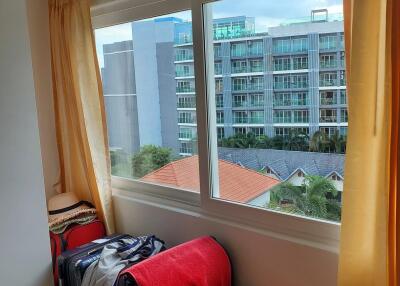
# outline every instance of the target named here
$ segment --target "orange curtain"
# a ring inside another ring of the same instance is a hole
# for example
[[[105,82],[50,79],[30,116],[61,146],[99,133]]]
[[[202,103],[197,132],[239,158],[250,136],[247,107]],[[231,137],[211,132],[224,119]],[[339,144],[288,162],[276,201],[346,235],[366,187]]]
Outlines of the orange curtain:
[[[63,192],[75,192],[79,199],[93,201],[98,211],[98,215],[105,223],[108,233],[114,232],[114,222],[111,198],[111,186],[109,156],[104,106],[101,81],[96,54],[90,14],[90,0],[49,0],[49,11],[54,100],[55,104],[57,139],[60,159],[61,178],[60,183]]]
[[[346,181],[344,185],[338,282],[339,286],[398,285],[399,262],[399,237],[398,233],[399,215],[398,181],[399,173],[399,55],[400,49],[399,45],[400,9],[398,0],[344,0],[346,58],[347,66],[349,118],[348,143],[345,172]]]

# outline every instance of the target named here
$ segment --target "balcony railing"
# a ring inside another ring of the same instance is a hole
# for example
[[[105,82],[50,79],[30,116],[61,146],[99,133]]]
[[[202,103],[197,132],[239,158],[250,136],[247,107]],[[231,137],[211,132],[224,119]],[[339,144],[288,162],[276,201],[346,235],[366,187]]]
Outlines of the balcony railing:
[[[189,133],[181,132],[179,132],[179,139],[192,139],[194,138],[193,134]]]
[[[325,69],[333,68],[337,68],[338,64],[337,66],[337,62],[336,60],[334,61],[320,61],[320,68]]]
[[[337,122],[337,116],[335,115],[333,116],[320,116],[319,122],[322,123],[333,123]]]
[[[193,60],[193,54],[176,54],[175,57],[175,61],[182,61]]]
[[[322,87],[337,86],[337,81],[338,83],[337,79],[331,79],[329,80],[321,80],[319,81],[319,85]]]
[[[233,122],[239,124],[249,123],[248,122],[248,118],[246,117],[233,117]]]
[[[246,107],[247,105],[247,101],[233,101],[233,107]]]
[[[187,77],[194,76],[194,73],[191,71],[187,72],[181,71],[176,71],[176,77]]]
[[[176,92],[179,93],[188,93],[195,92],[195,88],[193,87],[176,87]]]
[[[196,118],[192,117],[193,118],[179,117],[178,119],[178,123],[181,123],[192,124],[196,123]]]
[[[277,117],[275,115],[273,119],[274,123],[292,123],[292,118],[290,117]]]
[[[249,123],[256,124],[262,124],[264,120],[264,118],[262,117],[249,117]]]
[[[178,108],[196,108],[196,103],[194,102],[187,102],[181,103],[183,102],[178,102],[177,105]]]
[[[323,105],[333,105],[337,104],[336,98],[320,98],[320,104]]]

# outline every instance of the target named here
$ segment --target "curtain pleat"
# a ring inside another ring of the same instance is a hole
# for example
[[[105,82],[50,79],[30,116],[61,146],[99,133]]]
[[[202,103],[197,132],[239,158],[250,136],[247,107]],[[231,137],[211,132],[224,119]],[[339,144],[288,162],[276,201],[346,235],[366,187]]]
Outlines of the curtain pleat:
[[[60,184],[63,192],[75,192],[80,199],[92,201],[98,210],[98,215],[105,223],[108,233],[114,232],[114,222],[111,198],[111,186],[109,156],[104,103],[102,93],[102,88],[97,59],[90,15],[90,0],[49,0],[50,37],[51,41],[53,84],[53,90],[55,106],[57,137],[61,168]]]
[[[343,199],[340,254],[339,263],[338,286],[398,285],[398,226],[399,222],[398,197],[399,127],[399,78],[398,71],[399,11],[398,0],[344,0],[345,23],[346,59],[347,63],[349,124],[346,159]]]

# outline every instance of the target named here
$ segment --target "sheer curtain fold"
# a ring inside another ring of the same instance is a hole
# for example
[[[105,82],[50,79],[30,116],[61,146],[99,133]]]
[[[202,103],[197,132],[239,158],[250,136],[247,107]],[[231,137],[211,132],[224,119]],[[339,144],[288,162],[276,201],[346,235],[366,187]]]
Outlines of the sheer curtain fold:
[[[61,169],[60,183],[63,192],[75,192],[80,199],[92,201],[96,206],[99,216],[105,223],[108,233],[114,232],[114,222],[111,198],[111,187],[109,155],[105,117],[105,112],[101,81],[96,54],[90,14],[90,0],[49,0],[49,12],[53,81],[53,90],[55,105],[57,138]]]
[[[398,151],[399,143],[398,139],[399,119],[398,58],[399,49],[398,42],[398,29],[400,14],[398,0],[344,0],[346,53],[348,85],[349,126],[344,185],[338,285],[342,286],[369,285],[398,285],[398,258],[397,251],[398,233],[398,166],[399,162]]]

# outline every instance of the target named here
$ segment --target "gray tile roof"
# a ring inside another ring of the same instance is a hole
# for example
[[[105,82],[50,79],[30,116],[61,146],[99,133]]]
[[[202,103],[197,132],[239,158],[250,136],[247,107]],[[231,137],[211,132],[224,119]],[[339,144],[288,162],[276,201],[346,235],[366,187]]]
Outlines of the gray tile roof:
[[[342,154],[324,153],[310,152],[292,151],[268,149],[249,149],[229,148],[219,147],[218,149],[219,159],[221,159],[242,165],[247,168],[258,170],[269,168],[282,180],[288,179],[296,170],[301,169],[308,175],[312,175],[327,176],[335,172],[344,178],[344,166],[345,156]]]

